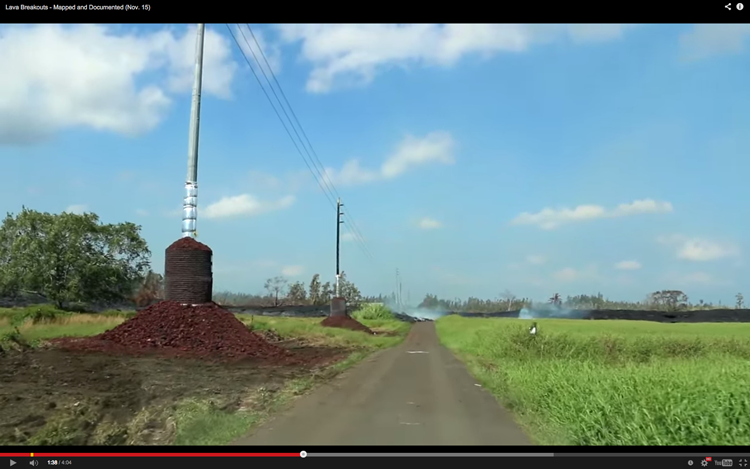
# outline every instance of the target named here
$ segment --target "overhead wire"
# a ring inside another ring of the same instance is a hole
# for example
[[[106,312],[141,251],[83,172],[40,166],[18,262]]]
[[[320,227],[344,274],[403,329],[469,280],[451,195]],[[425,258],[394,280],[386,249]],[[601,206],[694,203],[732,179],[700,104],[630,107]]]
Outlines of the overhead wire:
[[[250,25],[246,24],[256,46],[260,52],[265,63],[291,114],[305,139],[310,150],[307,152],[311,159],[314,159],[317,164],[316,168],[318,173],[325,183],[335,194],[337,198],[341,198],[333,183],[328,176],[328,173],[314,149],[312,144],[290,103],[270,64],[268,59]],[[353,214],[347,217],[351,224],[354,236],[358,237],[366,247],[366,241],[355,221]],[[347,213],[352,211],[347,207]],[[302,145],[307,149],[300,138]]]
[[[311,142],[281,86],[270,63],[250,25],[246,24],[252,38],[263,59],[266,66],[289,110],[305,140],[307,143],[307,147],[294,126],[295,132],[307,154],[314,166],[318,175],[326,186],[337,198],[341,198],[322,163],[317,155]],[[351,233],[367,252],[368,257],[372,257],[371,253],[364,237],[355,222],[353,214],[346,217],[351,225]],[[260,64],[251,48],[251,52],[269,85],[273,89],[273,87],[270,80]],[[273,91],[274,95],[287,118],[293,124],[291,119],[278,95]],[[346,212],[351,212],[348,206]],[[349,226],[345,227],[349,230]]]
[[[286,123],[277,109],[265,88],[233,30],[230,25],[226,24],[227,28],[259,85],[296,149],[331,205],[335,208],[334,195],[339,196],[332,182],[327,176],[325,169],[321,172],[313,160],[313,154],[319,165],[322,165],[310,142],[280,85],[258,41],[249,25],[247,26],[263,58],[292,114],[312,151],[308,150],[285,109],[250,44],[241,27],[237,25],[240,32],[257,66],[262,73],[294,132],[308,155],[310,162],[305,156]],[[348,230],[365,254],[373,263],[377,264],[365,240],[351,215],[347,217],[351,224],[344,224],[346,229]]]
[[[290,139],[299,153],[301,154],[299,146],[292,136],[292,135],[283,119],[274,105],[269,95],[258,76],[239,42],[228,24],[225,24],[236,43],[240,51],[251,70],[261,89],[271,105],[271,106],[281,123]],[[329,198],[328,194],[320,183],[317,179],[316,180],[324,191],[324,195],[328,198],[329,202],[335,207],[335,203]],[[303,158],[310,171],[312,171],[307,160]]]

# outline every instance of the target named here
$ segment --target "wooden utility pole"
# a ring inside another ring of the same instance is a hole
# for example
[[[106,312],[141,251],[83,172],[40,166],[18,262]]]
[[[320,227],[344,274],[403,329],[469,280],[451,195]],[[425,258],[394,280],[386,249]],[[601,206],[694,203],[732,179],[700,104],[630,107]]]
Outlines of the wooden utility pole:
[[[341,218],[343,214],[340,208],[344,206],[342,205],[340,197],[337,201],[337,216],[336,239],[336,272],[335,295],[336,297],[340,297],[340,227],[343,222]]]

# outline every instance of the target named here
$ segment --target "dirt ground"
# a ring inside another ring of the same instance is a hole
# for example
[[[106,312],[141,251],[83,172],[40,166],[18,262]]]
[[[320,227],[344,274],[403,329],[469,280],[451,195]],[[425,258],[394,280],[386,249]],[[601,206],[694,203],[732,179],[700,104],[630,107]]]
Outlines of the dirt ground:
[[[48,347],[7,353],[0,360],[0,445],[121,445],[125,444],[148,445],[173,443],[175,435],[174,413],[179,402],[191,399],[209,401],[216,409],[230,411],[260,409],[264,404],[258,401],[279,391],[289,381],[298,378],[309,378],[316,370],[330,365],[346,357],[350,350],[307,346],[301,343],[280,344],[305,357],[309,365],[272,366],[256,360],[231,363],[212,363],[203,361],[152,356],[139,357],[117,356],[91,352],[71,352]]]

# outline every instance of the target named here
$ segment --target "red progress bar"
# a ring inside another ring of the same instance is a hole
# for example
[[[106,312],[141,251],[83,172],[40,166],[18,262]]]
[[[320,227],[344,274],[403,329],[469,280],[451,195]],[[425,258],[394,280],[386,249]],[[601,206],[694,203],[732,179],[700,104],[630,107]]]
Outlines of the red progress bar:
[[[301,457],[301,453],[0,453],[0,457],[37,457],[41,458],[58,457]]]

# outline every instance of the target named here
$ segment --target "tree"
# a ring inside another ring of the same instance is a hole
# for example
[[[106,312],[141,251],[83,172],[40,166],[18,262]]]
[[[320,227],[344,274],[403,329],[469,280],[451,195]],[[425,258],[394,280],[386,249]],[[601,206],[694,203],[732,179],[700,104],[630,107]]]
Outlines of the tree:
[[[309,299],[312,305],[320,305],[321,290],[320,275],[316,273],[313,276],[309,286]]]
[[[305,286],[302,282],[294,282],[289,288],[288,292],[287,297],[290,303],[296,305],[300,305],[305,304],[307,298],[307,294]]]
[[[273,278],[270,278],[265,282],[264,287],[274,299],[274,306],[280,306],[280,298],[284,298],[288,281],[284,277],[278,276]]]
[[[549,300],[550,303],[556,306],[560,306],[562,303],[561,297],[559,293],[555,293]]]
[[[744,307],[744,297],[741,292],[736,295],[736,309],[743,309]]]
[[[652,293],[649,297],[649,302],[654,306],[660,309],[664,309],[668,311],[673,312],[685,309],[688,307],[688,296],[680,290],[663,290]]]
[[[503,294],[501,295],[501,299],[505,300],[507,303],[507,311],[510,311],[512,307],[514,300],[515,302],[516,297],[513,293],[508,290],[505,290]]]
[[[321,290],[319,300],[319,304],[324,305],[330,303],[334,293],[333,288],[331,282],[327,282],[321,286]]]
[[[0,228],[0,292],[5,295],[13,295],[23,292],[32,292],[42,295],[60,307],[76,302],[111,301],[121,301],[131,296],[145,278],[150,269],[150,252],[146,242],[140,235],[141,227],[132,223],[102,224],[96,214],[88,213],[80,215],[69,213],[55,214],[38,212],[24,207],[18,215],[8,213]]]
[[[154,302],[155,300],[163,298],[163,276],[150,270],[142,281],[138,291],[133,299],[138,306],[147,306]]]
[[[362,296],[360,290],[351,282],[346,278],[345,272],[341,271],[339,280],[340,294],[346,300],[347,304],[351,306],[351,309],[357,309],[362,302]]]

